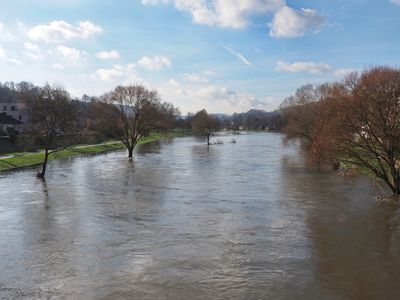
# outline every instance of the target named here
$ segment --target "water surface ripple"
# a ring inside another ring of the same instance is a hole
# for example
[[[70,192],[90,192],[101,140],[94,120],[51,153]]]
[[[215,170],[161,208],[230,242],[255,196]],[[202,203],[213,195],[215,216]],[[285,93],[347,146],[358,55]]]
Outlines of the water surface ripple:
[[[230,144],[231,136],[219,137],[226,143],[207,148],[202,140],[193,137],[177,138],[139,147],[132,162],[128,162],[124,151],[49,163],[48,178],[44,183],[35,178],[33,169],[0,174],[0,298],[11,299],[276,299],[400,299],[400,267],[399,210],[396,205],[379,204],[374,201],[375,189],[368,179],[360,177],[350,178],[308,171],[295,145],[283,147],[281,134],[252,134],[235,135],[237,143]]]

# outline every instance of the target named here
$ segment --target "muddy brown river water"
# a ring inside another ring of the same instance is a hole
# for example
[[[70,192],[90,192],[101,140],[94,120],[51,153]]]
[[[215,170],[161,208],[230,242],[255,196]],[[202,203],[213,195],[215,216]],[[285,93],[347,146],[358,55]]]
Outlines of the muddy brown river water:
[[[377,203],[374,198],[380,191],[369,179],[362,177],[340,177],[333,174],[312,172],[307,169],[296,145],[283,147],[281,135],[272,133],[252,133],[235,136],[236,144],[229,143],[233,136],[220,136],[224,143],[207,148],[200,139],[192,137],[176,138],[139,147],[132,162],[128,161],[124,151],[49,163],[46,183],[35,178],[35,171],[31,169],[0,174],[0,299],[293,299],[400,299],[400,211],[398,205],[391,203]]]

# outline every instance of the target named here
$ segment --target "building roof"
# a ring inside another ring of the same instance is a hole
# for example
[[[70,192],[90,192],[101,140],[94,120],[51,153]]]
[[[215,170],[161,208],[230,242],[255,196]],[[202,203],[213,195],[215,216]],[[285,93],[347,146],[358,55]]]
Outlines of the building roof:
[[[24,123],[4,113],[0,113],[0,124],[13,125],[21,125]]]

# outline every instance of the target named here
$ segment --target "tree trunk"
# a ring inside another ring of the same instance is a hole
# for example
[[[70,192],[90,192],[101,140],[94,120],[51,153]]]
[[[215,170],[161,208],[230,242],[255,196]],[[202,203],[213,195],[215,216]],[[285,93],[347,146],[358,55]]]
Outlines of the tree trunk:
[[[131,159],[132,159],[133,155],[133,147],[128,147],[128,158]]]
[[[40,178],[44,178],[45,176],[47,165],[49,154],[48,148],[46,148],[45,151],[45,155],[44,160],[42,164],[42,171],[40,172],[38,172],[37,177]]]
[[[208,133],[207,136],[207,144],[209,147],[210,143],[210,133]]]
[[[393,190],[396,195],[400,195],[400,178],[396,178],[395,180],[394,189],[395,190]]]

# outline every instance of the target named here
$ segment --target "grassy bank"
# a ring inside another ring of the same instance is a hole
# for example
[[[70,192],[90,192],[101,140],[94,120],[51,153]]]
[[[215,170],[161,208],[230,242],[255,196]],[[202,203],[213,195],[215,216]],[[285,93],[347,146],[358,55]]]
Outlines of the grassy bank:
[[[115,141],[92,145],[78,145],[70,147],[67,149],[56,152],[49,156],[49,160],[56,160],[89,154],[102,153],[122,149],[125,147],[121,142]],[[11,153],[3,158],[0,158],[0,171],[8,170],[38,165],[42,163],[44,156],[43,150],[36,152],[27,152]],[[157,141],[163,138],[183,136],[188,134],[187,132],[175,131],[164,133],[152,133],[147,137],[140,140],[139,144],[144,144]]]

